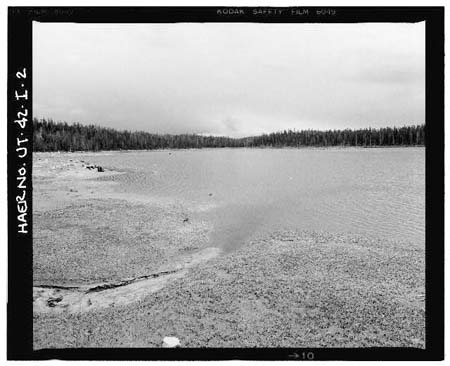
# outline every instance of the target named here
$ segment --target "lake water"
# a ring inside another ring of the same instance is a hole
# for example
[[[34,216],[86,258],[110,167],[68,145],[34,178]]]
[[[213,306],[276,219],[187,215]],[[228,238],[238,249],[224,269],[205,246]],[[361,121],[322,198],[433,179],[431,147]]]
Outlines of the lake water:
[[[146,152],[120,152],[101,155],[87,153],[89,162],[127,172],[114,178],[119,184],[116,189],[134,194],[165,198],[185,204],[199,218],[213,221],[215,229],[211,238],[212,244],[231,249],[242,244],[256,234],[285,229],[310,230],[357,234],[410,241],[414,245],[425,245],[425,148],[383,148],[365,149],[349,148],[345,149],[220,149],[156,151]]]

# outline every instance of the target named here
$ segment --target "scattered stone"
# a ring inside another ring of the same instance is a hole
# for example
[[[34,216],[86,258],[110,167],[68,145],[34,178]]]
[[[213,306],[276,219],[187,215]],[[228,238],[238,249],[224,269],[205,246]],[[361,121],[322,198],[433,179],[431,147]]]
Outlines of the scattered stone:
[[[189,218],[186,218],[182,221],[184,222],[188,222],[189,220]]]
[[[163,340],[163,348],[177,348],[181,346],[180,343],[179,339],[175,337],[165,337]]]
[[[97,166],[97,171],[100,172],[104,172],[104,170],[101,166]]]

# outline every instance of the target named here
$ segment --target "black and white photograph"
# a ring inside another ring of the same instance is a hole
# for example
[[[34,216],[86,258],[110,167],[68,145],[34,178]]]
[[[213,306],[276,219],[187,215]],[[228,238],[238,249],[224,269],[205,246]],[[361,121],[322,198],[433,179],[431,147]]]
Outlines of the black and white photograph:
[[[12,168],[15,193],[8,197],[17,213],[9,213],[14,235],[30,235],[31,350],[136,349],[291,349],[285,359],[311,360],[320,357],[315,350],[388,348],[426,351],[431,331],[427,328],[428,308],[428,254],[427,178],[430,123],[443,130],[443,119],[429,120],[427,73],[427,21],[333,21],[340,8],[254,8],[209,8],[215,21],[95,21],[97,15],[79,22],[69,7],[55,13],[51,8],[34,12],[28,49],[32,67],[13,70],[14,110],[9,121],[17,167]],[[443,234],[436,223],[436,251],[443,245]],[[47,14],[57,14],[56,20],[45,21]],[[269,21],[286,14],[287,21]],[[240,17],[251,17],[251,21],[239,21]]]

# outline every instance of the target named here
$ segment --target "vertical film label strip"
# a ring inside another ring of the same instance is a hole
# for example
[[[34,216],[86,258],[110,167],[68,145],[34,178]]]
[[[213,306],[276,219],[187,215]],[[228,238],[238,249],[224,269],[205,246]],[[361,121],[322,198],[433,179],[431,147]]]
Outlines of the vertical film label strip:
[[[7,159],[8,189],[8,292],[7,355],[8,359],[21,360],[30,359],[33,353],[32,304],[32,233],[32,219],[32,155],[33,151],[32,98],[33,83],[32,70],[32,23],[36,15],[29,8],[21,7],[8,7],[8,92],[7,147],[8,155]]]
[[[27,174],[31,168],[27,166],[28,154],[31,154],[30,146],[31,142],[29,137],[26,136],[26,130],[28,123],[31,123],[29,109],[26,107],[29,100],[29,90],[27,70],[25,67],[18,70],[15,74],[15,82],[14,99],[16,103],[15,117],[14,121],[16,134],[16,146],[15,150],[18,163],[16,179],[17,181],[17,194],[15,198],[17,206],[17,232],[20,234],[28,234],[29,218],[28,206],[27,187],[30,183]]]

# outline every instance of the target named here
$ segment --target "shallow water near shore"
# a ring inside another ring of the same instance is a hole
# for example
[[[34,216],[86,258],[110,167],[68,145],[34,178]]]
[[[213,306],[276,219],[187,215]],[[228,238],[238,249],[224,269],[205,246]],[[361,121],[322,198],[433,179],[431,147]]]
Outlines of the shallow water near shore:
[[[354,233],[382,238],[406,240],[415,245],[423,245],[425,229],[425,148],[335,149],[219,149],[94,153],[83,154],[89,162],[126,173],[105,178],[117,182],[115,189],[121,192],[146,197],[158,197],[172,200],[188,206],[195,215],[212,222],[214,229],[210,239],[211,245],[231,250],[243,244],[255,234],[281,229],[324,230],[331,232]]]

